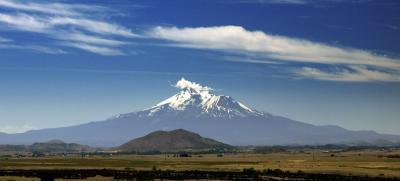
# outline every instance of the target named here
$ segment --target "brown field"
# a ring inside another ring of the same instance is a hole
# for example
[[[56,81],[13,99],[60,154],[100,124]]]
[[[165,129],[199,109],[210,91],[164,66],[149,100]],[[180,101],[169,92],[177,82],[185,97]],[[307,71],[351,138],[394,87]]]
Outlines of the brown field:
[[[316,173],[336,173],[345,175],[349,175],[391,177],[400,177],[400,158],[395,155],[400,155],[400,150],[385,151],[377,150],[372,150],[368,151],[332,152],[314,151],[310,151],[303,153],[282,153],[260,154],[248,154],[244,153],[232,154],[226,154],[220,157],[214,154],[192,155],[192,157],[173,157],[173,155],[125,155],[103,156],[91,156],[84,158],[77,155],[64,157],[58,156],[48,156],[37,158],[28,157],[20,158],[4,158],[0,159],[0,169],[41,169],[90,168],[97,169],[102,168],[148,170],[155,168],[165,170],[228,170],[232,171],[241,170],[244,168],[254,168],[259,170],[268,169],[277,169],[295,171],[301,170],[305,172]],[[0,177],[0,180],[14,180],[16,179]],[[97,178],[100,180],[108,178]]]

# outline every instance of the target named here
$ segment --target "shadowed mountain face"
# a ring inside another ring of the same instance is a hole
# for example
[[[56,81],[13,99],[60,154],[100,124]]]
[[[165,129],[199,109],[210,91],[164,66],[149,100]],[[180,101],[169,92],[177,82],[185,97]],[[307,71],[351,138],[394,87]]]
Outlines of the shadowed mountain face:
[[[149,134],[143,137],[137,138],[126,143],[117,148],[119,151],[130,152],[140,152],[159,151],[164,152],[173,151],[196,150],[201,150],[224,149],[224,148],[228,149],[232,147],[212,139],[202,137],[198,134],[194,133],[181,129],[171,131],[156,131]]]
[[[212,94],[212,88],[206,87],[183,79],[177,82],[176,87],[181,89],[180,92],[168,99],[148,109],[142,111],[118,115],[112,118],[102,121],[68,127],[48,129],[29,131],[25,133],[0,135],[0,144],[28,144],[45,140],[54,139],[61,139],[66,141],[97,146],[118,146],[130,140],[158,130],[166,130],[183,129],[195,132],[207,137],[215,139],[231,145],[275,145],[298,144],[324,144],[347,143],[372,143],[378,140],[385,140],[391,142],[400,142],[400,136],[380,134],[372,131],[350,131],[337,126],[317,126],[296,121],[282,117],[260,112],[254,109],[248,107],[228,96]]]

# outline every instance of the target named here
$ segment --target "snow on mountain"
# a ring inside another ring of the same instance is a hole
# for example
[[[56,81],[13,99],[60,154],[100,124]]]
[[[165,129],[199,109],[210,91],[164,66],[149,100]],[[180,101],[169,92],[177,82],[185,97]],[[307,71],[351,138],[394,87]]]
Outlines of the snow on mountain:
[[[105,120],[75,126],[29,131],[25,133],[13,134],[0,134],[0,144],[30,144],[34,142],[40,142],[55,139],[60,139],[65,141],[96,146],[117,146],[134,138],[140,137],[154,131],[163,130],[185,129],[232,145],[269,145],[302,144],[357,143],[359,142],[372,143],[377,140],[386,140],[392,142],[400,142],[400,136],[394,135],[379,134],[372,131],[352,131],[336,126],[317,126],[266,113],[262,113],[254,109],[248,107],[228,96],[220,95],[215,95],[212,88],[189,81],[182,78],[176,83],[175,87],[180,89],[180,92],[148,109],[141,111],[123,114]]]
[[[240,117],[251,116],[262,116],[262,113],[252,109],[239,102],[235,101],[234,99],[229,96],[220,95],[216,95],[212,93],[213,89],[209,87],[203,86],[197,83],[186,80],[183,78],[176,83],[175,87],[181,89],[179,93],[157,104],[149,109],[145,110],[149,112],[147,116],[157,116],[164,113],[169,112],[185,112],[189,111],[193,113],[196,117],[206,116],[211,117],[221,117],[228,118],[240,116]]]

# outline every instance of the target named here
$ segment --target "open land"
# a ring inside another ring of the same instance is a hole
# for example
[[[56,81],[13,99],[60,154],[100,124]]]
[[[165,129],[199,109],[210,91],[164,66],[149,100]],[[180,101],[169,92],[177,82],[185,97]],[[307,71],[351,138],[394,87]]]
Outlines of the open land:
[[[248,153],[203,154],[191,154],[190,157],[181,157],[174,154],[143,155],[131,154],[114,154],[110,153],[94,154],[73,154],[61,155],[59,154],[36,157],[20,155],[16,157],[8,155],[2,155],[0,161],[0,168],[3,170],[9,170],[22,169],[26,170],[45,169],[53,170],[58,169],[98,169],[133,170],[163,170],[186,171],[190,170],[211,171],[242,171],[243,169],[254,168],[255,170],[278,169],[285,171],[296,172],[301,171],[307,173],[313,173],[336,174],[345,175],[393,178],[395,177],[400,178],[400,150],[396,149],[390,150],[372,150],[350,151],[334,151],[312,150],[301,152],[286,152],[262,154]],[[7,177],[0,177],[0,180],[5,180]],[[100,180],[107,178],[99,178]]]

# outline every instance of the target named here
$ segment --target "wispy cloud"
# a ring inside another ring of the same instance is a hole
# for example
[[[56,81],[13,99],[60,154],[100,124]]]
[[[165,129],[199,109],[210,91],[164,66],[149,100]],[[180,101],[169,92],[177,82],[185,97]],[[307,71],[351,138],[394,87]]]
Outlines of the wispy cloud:
[[[0,43],[8,42],[12,42],[13,40],[6,38],[0,37]]]
[[[65,42],[67,43],[62,43],[66,46],[82,49],[90,52],[102,55],[109,56],[124,55],[126,54],[117,49],[105,47],[94,45],[82,43],[81,43]]]
[[[243,56],[245,57],[237,56],[227,56],[223,57],[223,60],[235,62],[245,62],[249,63],[264,64],[283,64],[286,62],[278,61],[268,60],[262,59],[258,59],[250,57]]]
[[[368,51],[352,48],[338,47],[321,43],[295,38],[273,35],[260,31],[249,31],[239,26],[220,26],[216,27],[204,27],[188,28],[166,27],[155,27],[148,32],[148,36],[170,41],[169,45],[178,47],[215,50],[220,51],[242,53],[244,54],[249,53],[255,54],[259,57],[256,62],[260,63],[261,58],[269,60],[278,60],[286,62],[293,62],[313,64],[338,65],[343,65],[355,70],[349,73],[364,72],[351,66],[365,66],[376,69],[378,68],[386,70],[379,70],[383,73],[387,70],[396,70],[397,73],[393,76],[400,76],[398,72],[400,69],[400,60],[382,55],[378,55]],[[357,79],[352,80],[357,82]],[[243,61],[247,61],[245,58]]]
[[[55,44],[64,45],[78,45],[78,41],[80,46],[71,46],[73,47],[102,55],[122,55],[125,53],[115,53],[123,51],[116,47],[126,46],[126,38],[135,38],[139,36],[127,28],[117,24],[102,20],[98,18],[101,13],[107,13],[107,8],[98,6],[92,6],[80,4],[50,3],[27,3],[15,0],[0,0],[0,7],[8,8],[10,10],[3,12],[0,11],[0,25],[3,24],[11,31],[22,31],[40,33],[62,42]],[[125,39],[125,40],[115,40],[116,36]]]
[[[368,65],[391,68],[395,67],[400,68],[399,60],[377,55],[367,51],[357,49],[336,47],[324,44],[301,39],[287,37],[267,34],[261,31],[249,31],[239,26],[220,26],[216,27],[181,28],[173,27],[157,27],[152,29],[148,34],[152,37],[173,41],[175,46],[191,48],[207,49],[248,52],[257,53],[261,56],[287,61],[328,64]]]
[[[307,0],[240,0],[236,2],[249,3],[254,3],[271,4],[306,4],[307,2]]]
[[[53,37],[61,40],[77,42],[93,44],[93,45],[108,46],[119,46],[127,44],[127,42],[112,39],[101,37],[103,36],[90,35],[78,32],[68,32],[70,33],[66,33],[63,35],[57,34]]]
[[[129,37],[138,37],[138,35],[134,33],[130,30],[121,26],[115,24],[111,24],[111,23],[83,18],[59,17],[52,17],[46,22],[50,25],[56,25],[60,26],[65,25],[69,25],[77,27],[81,29],[95,33],[110,35],[115,35]]]
[[[400,30],[400,27],[395,25],[387,24],[384,26],[392,30]]]
[[[235,0],[232,2],[241,3],[249,3],[268,4],[284,4],[303,5],[310,5],[317,4],[336,3],[363,3],[371,1],[372,0]]]
[[[0,49],[15,49],[31,51],[36,52],[48,54],[66,54],[67,52],[61,49],[38,45],[22,45],[12,44],[6,43],[8,44],[1,44],[0,42]]]
[[[42,20],[36,17],[25,14],[20,14],[14,15],[2,13],[0,13],[0,23],[3,23],[7,25],[11,28],[19,30],[34,32],[45,32],[49,26]]]
[[[360,82],[378,81],[382,81],[399,82],[400,80],[400,71],[394,72],[387,72],[369,69],[364,66],[350,66],[345,68],[337,68],[333,70],[328,71],[324,71],[320,69],[308,67],[304,67],[298,70],[294,71],[297,75],[303,78],[308,78],[320,80],[337,81]]]
[[[58,15],[73,16],[82,15],[86,15],[79,12],[85,12],[92,11],[92,12],[105,10],[105,8],[99,6],[79,4],[75,4],[55,3],[44,3],[22,2],[10,0],[0,0],[0,6],[2,7],[23,11],[37,12],[42,13]]]

